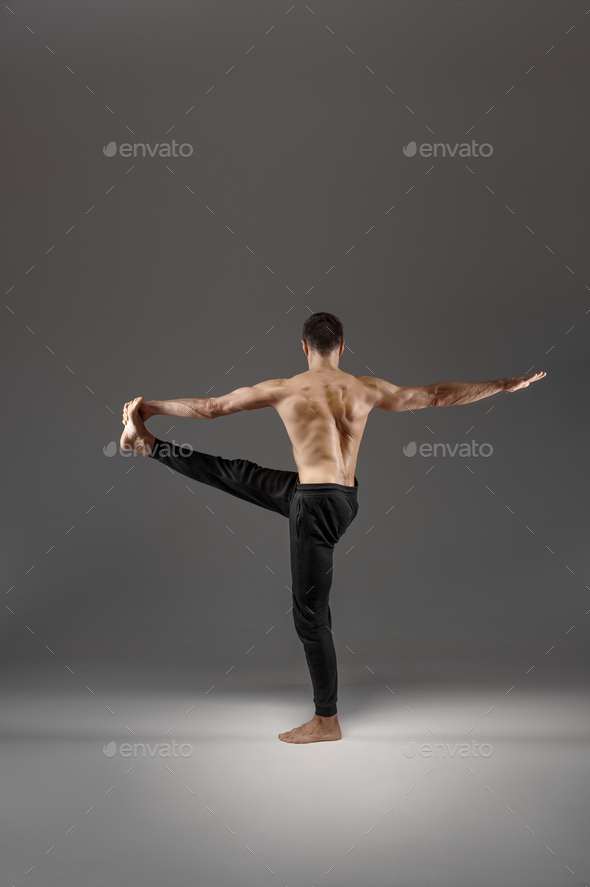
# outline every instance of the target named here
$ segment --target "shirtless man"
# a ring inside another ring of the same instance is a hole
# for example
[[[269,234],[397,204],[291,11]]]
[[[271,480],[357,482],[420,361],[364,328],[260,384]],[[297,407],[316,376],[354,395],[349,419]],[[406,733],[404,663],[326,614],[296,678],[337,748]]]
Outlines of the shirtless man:
[[[124,405],[121,447],[148,455],[180,473],[289,518],[294,624],[303,644],[313,688],[315,713],[311,721],[278,736],[281,741],[297,744],[338,739],[342,736],[337,714],[337,670],[329,604],[334,547],[358,513],[356,467],[359,446],[370,410],[377,408],[393,412],[470,403],[500,392],[514,392],[547,375],[543,373],[479,383],[444,382],[425,386],[399,386],[371,376],[354,377],[337,367],[345,345],[342,322],[333,314],[323,312],[312,314],[304,323],[302,345],[310,369],[288,379],[274,379],[238,389],[220,397],[146,401],[140,396]],[[229,460],[194,451],[184,456],[183,448],[157,438],[146,429],[144,422],[155,414],[209,419],[272,406],[281,417],[291,441],[297,472],[263,468],[244,459]]]

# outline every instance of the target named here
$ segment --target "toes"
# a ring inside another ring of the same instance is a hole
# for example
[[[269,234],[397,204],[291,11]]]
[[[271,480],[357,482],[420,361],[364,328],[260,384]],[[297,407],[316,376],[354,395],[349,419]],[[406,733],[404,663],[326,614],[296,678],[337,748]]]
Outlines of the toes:
[[[296,732],[292,730],[281,734],[278,734],[278,738],[283,741],[286,742],[293,742],[294,740],[294,732]]]

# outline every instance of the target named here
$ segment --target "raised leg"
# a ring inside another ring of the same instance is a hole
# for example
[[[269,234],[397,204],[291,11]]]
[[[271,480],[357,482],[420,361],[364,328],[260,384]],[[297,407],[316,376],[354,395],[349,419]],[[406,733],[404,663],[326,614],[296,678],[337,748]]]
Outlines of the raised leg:
[[[201,483],[209,485],[247,501],[289,517],[290,502],[296,486],[298,476],[296,472],[265,468],[245,459],[227,459],[194,450],[186,445],[181,446],[156,438],[150,456],[173,470]]]

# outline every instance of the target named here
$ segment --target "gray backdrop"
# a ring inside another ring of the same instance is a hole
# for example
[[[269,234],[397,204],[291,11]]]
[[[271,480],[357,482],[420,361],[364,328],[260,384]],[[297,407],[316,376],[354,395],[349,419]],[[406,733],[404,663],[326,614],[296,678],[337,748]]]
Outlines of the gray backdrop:
[[[588,289],[585,88],[588,74],[584,5],[574,3],[323,4],[316,12],[288,3],[108,6],[20,4],[14,16],[3,10],[5,58],[12,85],[5,99],[5,279],[4,402],[5,579],[17,616],[4,615],[2,657],[11,662],[47,664],[46,650],[21,625],[32,621],[67,660],[199,664],[225,659],[266,625],[268,609],[289,607],[287,522],[210,489],[191,484],[143,458],[104,457],[102,448],[120,437],[121,404],[140,393],[145,399],[202,396],[307,369],[299,338],[308,309],[333,311],[344,321],[346,342],[341,369],[404,384],[490,379],[544,369],[548,378],[525,391],[466,406],[399,415],[376,411],[370,416],[358,463],[360,514],[339,549],[333,597],[338,628],[355,646],[398,666],[454,662],[462,667],[527,661],[579,620],[578,630],[557,646],[553,664],[575,662],[586,647],[587,554],[584,550],[588,463],[584,457]],[[292,470],[288,437],[276,412],[266,409],[212,421],[152,419],[151,430],[212,453]],[[174,137],[195,147],[191,158],[105,157],[101,148],[112,140],[158,144]],[[410,141],[462,143],[471,137],[494,146],[490,158],[405,157],[401,148]],[[403,457],[403,444],[474,440],[494,446],[488,459]],[[261,653],[277,668],[299,662],[301,652],[290,623]],[[26,31],[27,16],[35,16],[39,35]],[[578,24],[565,40],[562,24]]]
[[[105,455],[104,448],[121,436],[121,405],[136,396],[161,399],[216,394],[307,369],[300,330],[309,311],[333,311],[343,320],[347,344],[340,368],[402,385],[451,380],[480,381],[545,369],[548,377],[527,390],[452,409],[370,414],[358,462],[360,513],[337,549],[331,604],[340,670],[340,699],[357,684],[369,693],[400,680],[431,684],[445,680],[506,687],[580,683],[588,662],[587,442],[588,330],[588,31],[590,19],[582,2],[319,2],[63,4],[18,0],[2,10],[4,255],[3,608],[0,651],[6,693],[29,686],[51,693],[161,685],[205,693],[211,685],[241,692],[296,686],[311,695],[303,651],[291,624],[287,521],[188,480],[141,456]],[[210,422],[156,417],[148,425],[154,434],[215,454],[293,470],[290,443],[277,413],[263,409]],[[191,157],[105,157],[109,142],[158,144],[172,140],[193,146]],[[404,456],[406,444],[471,442],[494,448],[487,458]],[[404,156],[404,145],[472,142],[492,145],[491,157]]]

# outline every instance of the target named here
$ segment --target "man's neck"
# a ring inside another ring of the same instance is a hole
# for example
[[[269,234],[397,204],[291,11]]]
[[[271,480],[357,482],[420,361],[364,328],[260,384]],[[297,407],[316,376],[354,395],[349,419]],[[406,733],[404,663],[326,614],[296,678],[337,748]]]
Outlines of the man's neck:
[[[327,370],[339,370],[338,363],[338,359],[335,361],[331,361],[326,359],[320,360],[308,360],[309,371],[314,372],[319,372]]]

